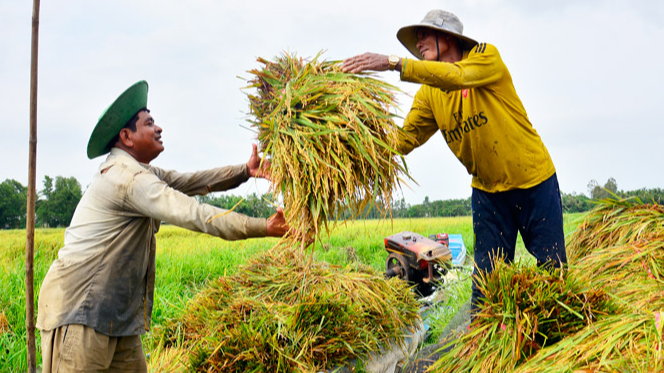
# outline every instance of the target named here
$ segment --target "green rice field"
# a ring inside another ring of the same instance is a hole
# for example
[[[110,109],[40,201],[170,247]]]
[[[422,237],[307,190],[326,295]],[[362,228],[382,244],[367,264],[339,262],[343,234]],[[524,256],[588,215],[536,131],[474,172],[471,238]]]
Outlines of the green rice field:
[[[188,301],[211,279],[234,273],[238,267],[249,259],[270,249],[278,242],[275,238],[257,239],[231,242],[164,224],[157,236],[157,260],[156,288],[153,315],[153,329],[165,321],[181,314]],[[433,218],[382,220],[361,220],[338,226],[315,245],[314,259],[338,265],[346,265],[356,262],[366,263],[378,271],[384,271],[387,254],[384,248],[384,237],[403,231],[410,231],[425,235],[444,232],[462,234],[471,259],[474,242],[471,217]],[[0,230],[0,345],[0,372],[27,372],[25,316],[25,250],[26,234],[24,230]],[[57,251],[63,246],[64,229],[37,229],[35,236],[34,282],[35,286],[35,313],[40,285],[53,260],[57,257]],[[433,328],[443,328],[459,304],[469,298],[470,285],[468,281],[449,291],[456,296],[449,297]],[[143,336],[145,350],[151,371],[157,371],[154,360],[158,359],[157,346],[153,332]],[[530,264],[535,263],[518,240],[517,259]],[[578,225],[577,214],[565,215],[567,235]],[[41,365],[40,339],[37,331],[37,363]]]

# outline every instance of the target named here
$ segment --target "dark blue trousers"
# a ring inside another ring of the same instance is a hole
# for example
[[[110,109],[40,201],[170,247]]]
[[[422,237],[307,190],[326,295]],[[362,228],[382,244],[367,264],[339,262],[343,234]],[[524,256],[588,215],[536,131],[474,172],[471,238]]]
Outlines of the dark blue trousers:
[[[480,270],[488,273],[493,271],[492,263],[495,257],[500,257],[506,264],[514,261],[517,233],[520,233],[526,248],[537,260],[538,265],[549,265],[553,267],[559,267],[567,262],[565,247],[562,214],[562,205],[557,176],[555,174],[548,179],[536,186],[526,189],[517,189],[504,192],[490,193],[473,188],[472,194],[473,228],[475,236],[474,260],[475,264],[474,276]],[[472,310],[473,315],[481,303],[482,295],[473,280],[472,291]]]

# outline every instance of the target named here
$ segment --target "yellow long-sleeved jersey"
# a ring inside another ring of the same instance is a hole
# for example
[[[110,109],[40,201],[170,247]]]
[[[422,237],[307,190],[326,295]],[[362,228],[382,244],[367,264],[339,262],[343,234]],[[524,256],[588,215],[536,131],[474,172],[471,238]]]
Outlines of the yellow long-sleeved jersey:
[[[472,187],[489,192],[498,192],[532,187],[547,179],[555,173],[555,168],[549,154],[540,137],[532,126],[513,85],[510,73],[493,45],[480,43],[470,51],[466,51],[461,61],[453,63],[404,59],[402,65],[401,80],[423,84],[415,96],[412,107],[404,121],[403,130],[412,136],[401,136],[399,149],[404,155],[423,144],[437,131],[441,132],[450,148],[472,176]]]

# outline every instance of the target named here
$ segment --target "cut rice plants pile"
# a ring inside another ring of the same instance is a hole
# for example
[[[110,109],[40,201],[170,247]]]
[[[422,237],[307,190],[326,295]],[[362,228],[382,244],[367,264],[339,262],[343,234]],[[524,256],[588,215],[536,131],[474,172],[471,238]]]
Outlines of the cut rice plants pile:
[[[637,200],[605,200],[594,209],[587,216],[583,223],[579,225],[567,249],[571,262],[587,255],[589,251],[612,246],[628,245],[641,240],[654,241],[654,237],[663,235],[664,219],[664,206],[657,204],[643,204]]]
[[[404,333],[419,323],[418,304],[405,282],[395,279],[386,280],[368,267],[356,269],[309,261],[299,250],[282,249],[272,251],[240,268],[235,275],[214,281],[191,302],[181,319],[170,323],[161,332],[167,346],[172,345],[191,350],[189,369],[208,372],[315,372],[350,363],[351,359],[361,359],[394,341],[402,342]]]
[[[506,372],[511,371],[538,351],[587,326],[599,314],[606,314],[609,310],[608,296],[600,290],[587,289],[568,273],[559,271],[551,273],[543,269],[516,264],[508,266],[499,261],[495,263],[496,269],[491,275],[480,277],[479,286],[486,299],[470,331],[461,338],[450,351],[434,364],[432,370],[438,372]]]
[[[320,54],[308,62],[286,53],[272,61],[259,58],[262,68],[250,71],[255,77],[248,88],[255,88],[257,92],[249,95],[251,113],[255,118],[252,123],[257,130],[261,148],[271,161],[270,176],[275,197],[283,197],[286,221],[293,230],[292,241],[304,241],[319,236],[323,227],[329,230],[328,221],[356,218],[369,207],[377,208],[387,215],[394,190],[402,180],[400,174],[407,174],[403,158],[395,151],[399,133],[389,109],[395,102],[394,93],[396,87],[365,74],[355,75],[341,72],[338,62],[319,61]]]
[[[577,276],[591,286],[601,288],[613,294],[616,300],[626,307],[635,311],[644,310],[664,310],[664,206],[656,204],[642,204],[637,201],[625,200],[619,201],[607,200],[594,210],[578,228],[576,235],[572,238],[568,250],[574,261]]]
[[[556,270],[549,273],[543,269],[498,263],[496,271],[477,280],[486,299],[469,332],[449,344],[450,351],[430,369],[434,372],[615,372],[619,371],[664,372],[663,334],[664,316],[664,208],[656,204],[645,204],[630,200],[604,200],[587,215],[567,245],[569,267],[566,271]]]
[[[543,349],[515,371],[521,373],[558,372],[641,372],[645,373],[664,372],[664,363],[662,353],[662,320],[664,320],[664,312],[653,313],[643,312],[632,313],[622,312],[601,318],[589,326],[547,349]]]

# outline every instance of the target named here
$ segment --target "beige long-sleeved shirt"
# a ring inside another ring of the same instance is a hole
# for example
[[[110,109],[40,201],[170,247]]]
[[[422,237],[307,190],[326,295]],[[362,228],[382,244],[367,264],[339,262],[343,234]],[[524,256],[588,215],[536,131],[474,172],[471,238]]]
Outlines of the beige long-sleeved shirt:
[[[100,167],[77,207],[70,226],[65,232],[65,244],[47,273],[41,288],[38,303],[37,329],[46,330],[69,324],[84,324],[108,336],[140,335],[149,330],[153,301],[155,277],[155,236],[162,221],[192,230],[206,233],[229,240],[266,236],[266,220],[230,212],[209,222],[210,218],[226,211],[200,202],[190,196],[231,189],[246,181],[249,177],[246,165],[232,166],[191,173],[178,173],[140,163],[121,149],[113,148],[107,159]]]

